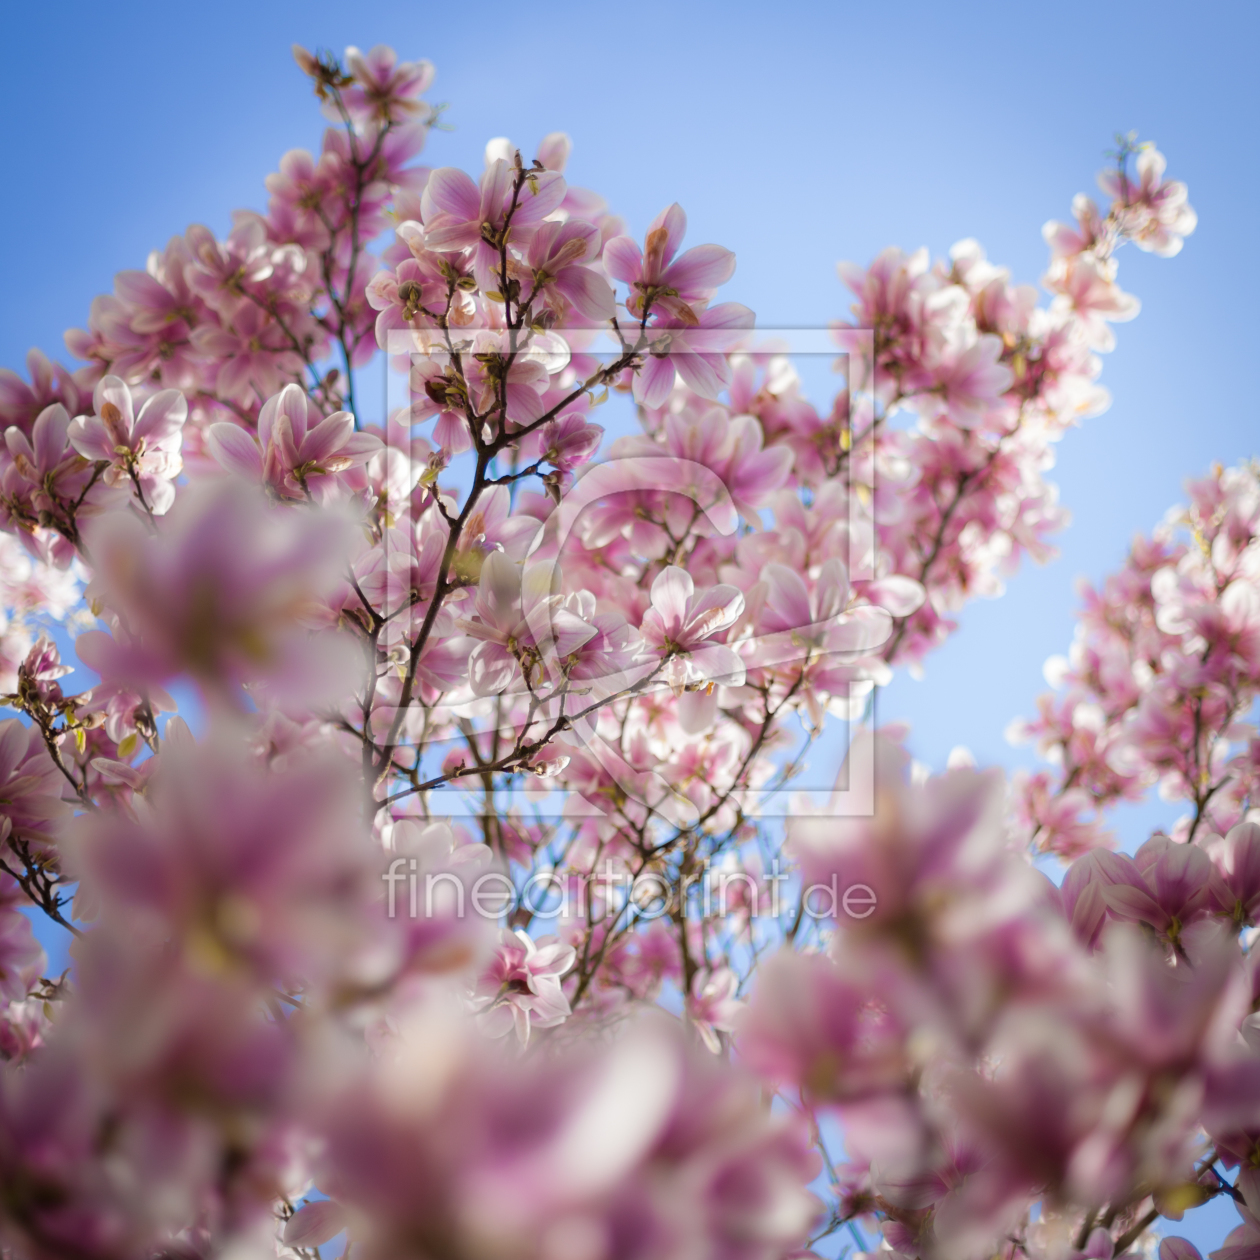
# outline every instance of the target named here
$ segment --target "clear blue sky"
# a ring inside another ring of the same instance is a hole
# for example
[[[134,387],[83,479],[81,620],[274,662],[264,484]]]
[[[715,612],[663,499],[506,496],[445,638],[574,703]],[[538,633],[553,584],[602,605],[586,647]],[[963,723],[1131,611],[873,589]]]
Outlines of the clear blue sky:
[[[1249,263],[1260,203],[1255,147],[1260,11],[1253,4],[1110,3],[1106,5],[711,3],[449,5],[349,0],[225,0],[197,11],[167,3],[10,5],[6,14],[4,196],[0,200],[0,363],[16,367],[31,344],[59,354],[64,327],[84,323],[91,298],[194,220],[226,232],[234,206],[264,206],[263,179],[289,147],[317,147],[323,123],[288,48],[391,42],[403,56],[433,59],[452,132],[431,138],[427,161],[479,169],[485,140],[505,134],[526,148],[552,129],[568,130],[575,142],[570,178],[602,192],[637,232],[673,199],[688,210],[691,241],[718,241],[736,250],[740,268],[725,294],[754,308],[764,324],[819,325],[847,311],[835,260],[866,261],[887,244],[943,250],[971,235],[1022,281],[1036,281],[1044,268],[1043,221],[1068,216],[1072,194],[1089,190],[1115,132],[1134,128],[1168,154],[1171,174],[1188,181],[1201,226],[1175,260],[1124,251],[1120,281],[1145,307],[1104,364],[1115,406],[1061,443],[1055,478],[1074,517],[1054,564],[1023,569],[1002,600],[971,605],[956,640],[929,660],[924,682],[899,678],[881,699],[880,718],[910,718],[915,755],[939,767],[954,744],[969,745],[982,763],[1026,764],[1001,735],[1012,716],[1032,713],[1044,659],[1070,642],[1077,576],[1100,577],[1119,563],[1133,531],[1150,528],[1179,497],[1185,476],[1260,452],[1251,380],[1260,328]],[[1154,806],[1124,820],[1127,842],[1168,809]]]

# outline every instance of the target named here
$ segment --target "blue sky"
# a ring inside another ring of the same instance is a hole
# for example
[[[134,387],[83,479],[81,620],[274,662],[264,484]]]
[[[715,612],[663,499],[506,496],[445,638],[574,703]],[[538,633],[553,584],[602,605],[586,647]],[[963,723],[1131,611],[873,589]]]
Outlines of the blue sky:
[[[1099,578],[1119,564],[1133,531],[1149,529],[1179,497],[1184,477],[1257,453],[1255,406],[1248,383],[1260,325],[1242,254],[1252,247],[1260,198],[1254,147],[1260,8],[1239,4],[1112,3],[1099,6],[645,2],[614,7],[556,1],[542,5],[222,1],[200,12],[168,4],[10,6],[5,24],[11,54],[0,87],[9,121],[0,140],[8,179],[0,207],[0,364],[17,367],[31,344],[58,355],[64,327],[84,323],[91,298],[193,221],[226,232],[233,207],[265,205],[263,179],[289,147],[317,147],[323,122],[288,49],[387,43],[437,63],[435,92],[454,130],[431,138],[427,161],[479,170],[485,140],[505,134],[526,149],[551,130],[567,130],[576,142],[569,178],[601,192],[637,233],[671,200],[688,210],[691,242],[717,241],[737,251],[740,268],[723,296],[751,305],[764,325],[816,326],[845,313],[849,301],[833,270],[840,257],[865,262],[888,243],[940,252],[973,235],[1021,281],[1036,281],[1045,267],[1042,222],[1068,216],[1072,194],[1089,190],[1116,131],[1135,129],[1167,153],[1171,174],[1187,181],[1201,225],[1180,256],[1168,261],[1125,250],[1120,283],[1144,302],[1103,369],[1114,407],[1063,440],[1054,476],[1074,517],[1055,563],[1023,569],[1002,600],[972,604],[956,639],[929,659],[924,681],[899,678],[880,698],[880,719],[909,718],[915,755],[939,767],[955,744],[967,744],[982,763],[1027,764],[1002,738],[1009,719],[1032,712],[1045,658],[1070,643],[1077,577]],[[1129,812],[1121,824],[1130,845],[1169,809],[1156,805]]]

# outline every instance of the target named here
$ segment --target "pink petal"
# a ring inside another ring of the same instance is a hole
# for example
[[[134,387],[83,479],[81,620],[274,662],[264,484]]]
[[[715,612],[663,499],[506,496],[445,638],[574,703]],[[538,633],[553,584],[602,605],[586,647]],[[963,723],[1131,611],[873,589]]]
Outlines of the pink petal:
[[[172,305],[171,294],[155,279],[146,272],[130,270],[118,273],[115,277],[114,284],[115,294],[124,301],[133,305],[161,310]]]
[[[91,460],[112,460],[115,454],[112,441],[99,416],[79,416],[71,422],[68,428],[68,440],[78,453]]]
[[[776,630],[801,628],[812,622],[809,593],[803,578],[796,572],[784,565],[773,563],[765,566],[761,576],[767,587],[766,604],[775,615],[771,627]]]
[[[99,415],[105,402],[110,402],[119,410],[127,428],[130,432],[134,421],[134,414],[130,389],[120,377],[113,375],[107,375],[98,382],[93,393],[93,410]]]
[[[143,406],[133,428],[133,438],[149,438],[151,445],[177,433],[186,422],[188,411],[187,403],[182,393],[172,388],[160,392],[149,399]]]
[[[710,291],[729,281],[735,271],[736,259],[733,252],[720,246],[711,244],[694,247],[687,251],[667,268],[661,278],[662,283],[679,290],[682,296]]]
[[[926,600],[926,591],[920,583],[903,575],[892,575],[869,584],[864,590],[867,598],[897,617],[907,617],[919,609]]]
[[[888,639],[892,631],[892,617],[885,609],[866,606],[855,609],[838,619],[827,631],[824,642],[825,650],[831,653],[868,652]]]
[[[723,354],[697,353],[684,349],[673,354],[672,360],[678,374],[687,386],[702,397],[714,400],[730,382],[731,372],[729,362]]]
[[[664,236],[658,251],[659,265],[662,269],[669,265],[681,244],[686,232],[687,221],[685,213],[679,203],[673,203],[659,214],[649,226],[648,233],[649,238],[656,232],[663,230]]]
[[[690,606],[687,625],[689,632],[709,636],[732,625],[743,612],[745,601],[743,593],[735,586],[727,584],[718,584],[709,588]]]
[[[309,432],[301,443],[297,452],[297,463],[318,462],[339,451],[354,431],[354,418],[350,413],[342,411],[333,414],[320,422]]]
[[[1102,895],[1109,909],[1122,918],[1147,923],[1157,929],[1163,928],[1169,921],[1170,917],[1146,891],[1129,884],[1116,884],[1102,888]]]
[[[550,631],[555,643],[555,648],[558,655],[564,657],[573,653],[597,633],[596,628],[583,620],[575,614],[564,609],[556,609],[550,617]]]
[[[608,241],[604,248],[603,259],[605,268],[614,279],[628,283],[632,283],[640,278],[642,273],[642,253],[638,244],[630,236],[618,236]]]
[[[673,387],[675,378],[675,363],[673,357],[649,356],[647,361],[634,378],[633,391],[635,400],[650,408],[660,407],[668,397]]]
[[[566,184],[563,177],[557,172],[548,171],[531,177],[522,188],[512,222],[514,226],[527,226],[539,222],[559,207],[564,198]]]
[[[67,436],[70,420],[64,406],[58,403],[45,408],[37,418],[32,433],[32,443],[36,466],[43,470],[51,469],[64,455],[67,444]]]
[[[498,158],[488,166],[481,177],[478,204],[477,219],[498,222],[505,211],[513,174],[513,169],[506,159]]]
[[[709,643],[702,647],[692,650],[689,654],[690,662],[707,679],[719,681],[729,686],[742,686],[746,677],[745,665],[741,658],[731,649],[725,645]]]
[[[467,174],[456,168],[449,167],[436,169],[430,176],[422,198],[422,217],[426,225],[440,213],[448,214],[455,218],[465,221],[479,220],[480,214],[480,191]]]
[[[688,573],[680,567],[671,565],[665,568],[655,580],[651,589],[652,606],[658,611],[665,623],[667,633],[672,625],[680,625],[687,614],[688,604],[694,593],[694,582]]]
[[[1159,1260],[1202,1260],[1201,1252],[1188,1240],[1177,1236],[1161,1239],[1159,1246]]]
[[[257,442],[247,431],[230,422],[218,422],[210,427],[206,440],[212,455],[223,468],[251,481],[261,481],[263,473],[262,454]]]
[[[574,266],[565,269],[555,281],[555,287],[575,308],[584,318],[600,322],[612,319],[616,309],[615,296],[612,288],[605,279],[589,268],[581,266]]]
[[[468,671],[469,683],[475,695],[483,696],[499,694],[507,687],[518,667],[515,658],[500,644],[483,641],[474,648],[468,659]]]
[[[549,170],[563,172],[572,148],[572,143],[568,135],[562,132],[555,132],[547,135],[539,144],[536,156],[538,161]]]
[[[26,754],[29,746],[28,728],[23,727],[21,723],[13,719],[9,719],[0,724],[0,783],[7,782]]]

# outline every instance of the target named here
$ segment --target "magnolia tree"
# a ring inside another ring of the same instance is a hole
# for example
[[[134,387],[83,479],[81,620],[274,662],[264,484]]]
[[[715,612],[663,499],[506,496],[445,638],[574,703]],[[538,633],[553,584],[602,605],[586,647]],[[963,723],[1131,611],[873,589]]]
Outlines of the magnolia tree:
[[[687,245],[684,211],[670,204],[638,240],[596,194],[566,182],[567,138],[551,134],[533,155],[493,140],[482,173],[415,165],[437,112],[424,99],[433,68],[351,48],[343,60],[296,51],[330,122],[320,155],[291,151],[269,179],[266,212],[240,211],[226,240],[197,225],[118,280],[67,339],[77,370],[30,355],[28,379],[1,374],[5,701],[20,713],[0,726],[0,1249],[12,1257],[313,1256],[333,1240],[361,1260],[750,1260],[879,1249],[921,1259],[1198,1257],[1161,1222],[1222,1194],[1242,1215],[1216,1260],[1260,1257],[1260,978],[1250,946],[1260,902],[1259,739],[1249,720],[1260,679],[1260,477],[1254,465],[1211,473],[1086,604],[1055,692],[1023,727],[1049,768],[1012,782],[962,763],[933,778],[912,767],[895,731],[865,731],[873,689],[947,639],[969,597],[994,594],[1025,552],[1040,560],[1065,517],[1045,476],[1063,432],[1106,407],[1097,358],[1139,304],[1115,283],[1119,246],[1175,255],[1196,218],[1156,149],[1125,139],[1101,179],[1106,207],[1079,195],[1072,225],[1048,224],[1047,306],[965,240],[942,261],[894,250],[840,273],[857,300],[831,333],[841,388],[825,409],[805,399],[789,356],[802,337],[766,338],[745,306],[717,300],[736,263],[718,244]],[[1116,852],[1105,812],[1159,785],[1188,815],[1129,857]],[[829,799],[793,797],[807,763],[848,722],[848,759]],[[99,684],[72,694],[48,619],[65,619]],[[69,971],[53,977],[30,926],[40,911],[73,938]],[[600,406],[628,394],[638,425],[605,445]],[[395,373],[380,414],[365,414],[363,369],[375,361]]]

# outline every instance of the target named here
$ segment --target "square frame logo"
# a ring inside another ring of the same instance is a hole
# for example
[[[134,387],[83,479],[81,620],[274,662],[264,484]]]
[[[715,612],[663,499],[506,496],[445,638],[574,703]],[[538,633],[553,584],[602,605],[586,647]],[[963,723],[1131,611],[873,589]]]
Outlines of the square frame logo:
[[[456,607],[436,614],[465,625],[486,582],[486,562],[494,551],[512,554],[515,588],[491,594],[515,602],[517,619],[535,647],[529,663],[494,699],[478,696],[444,704],[464,730],[464,737],[430,742],[424,758],[435,767],[452,764],[472,728],[492,744],[518,725],[502,719],[514,703],[527,707],[540,730],[555,729],[615,783],[624,796],[684,826],[690,803],[657,773],[636,771],[598,728],[594,713],[617,697],[678,687],[640,662],[573,684],[562,667],[563,628],[556,621],[566,597],[582,597],[562,586],[563,560],[592,511],[619,497],[666,491],[685,503],[707,531],[727,538],[741,529],[741,517],[722,478],[705,464],[662,451],[600,458],[562,490],[539,466],[482,469],[494,493],[467,507],[439,495],[439,478],[465,496],[478,456],[474,450],[438,455],[430,439],[445,422],[441,409],[454,360],[535,360],[550,373],[563,372],[574,345],[586,360],[613,362],[622,351],[606,329],[565,329],[564,338],[548,332],[513,350],[501,329],[458,329],[447,342],[436,330],[394,331],[388,334],[386,372],[388,491],[392,527],[385,540],[385,567],[397,601],[390,631],[400,643],[413,638],[434,615],[423,599],[424,583],[435,581],[450,529],[458,522],[461,537],[450,566],[463,592]],[[872,446],[859,440],[874,424],[873,370],[874,337],[872,329],[760,328],[757,345],[738,352],[764,363],[787,363],[799,356],[830,359],[843,377],[836,410],[848,417],[841,447],[847,519],[837,554],[850,581],[873,580],[875,463]],[[839,775],[823,784],[801,780],[734,792],[730,799],[745,817],[870,816],[874,813],[874,760],[866,725],[874,719],[875,687],[867,678],[831,684],[829,736],[821,750]],[[838,634],[844,614],[754,637],[745,632],[733,646],[749,667],[770,668],[826,656],[831,665],[867,659],[893,630],[868,623],[860,636]],[[537,818],[603,814],[599,801],[528,774],[495,792],[504,809],[522,804]],[[555,503],[524,540],[513,535],[508,509],[519,489],[530,489],[533,472]],[[481,813],[482,775],[470,773],[441,785],[440,814]],[[709,678],[709,688],[741,685],[744,678],[729,674]],[[657,358],[698,352],[694,347],[676,346],[650,351]],[[495,560],[494,573],[509,566]],[[839,727],[844,747],[835,747]]]

